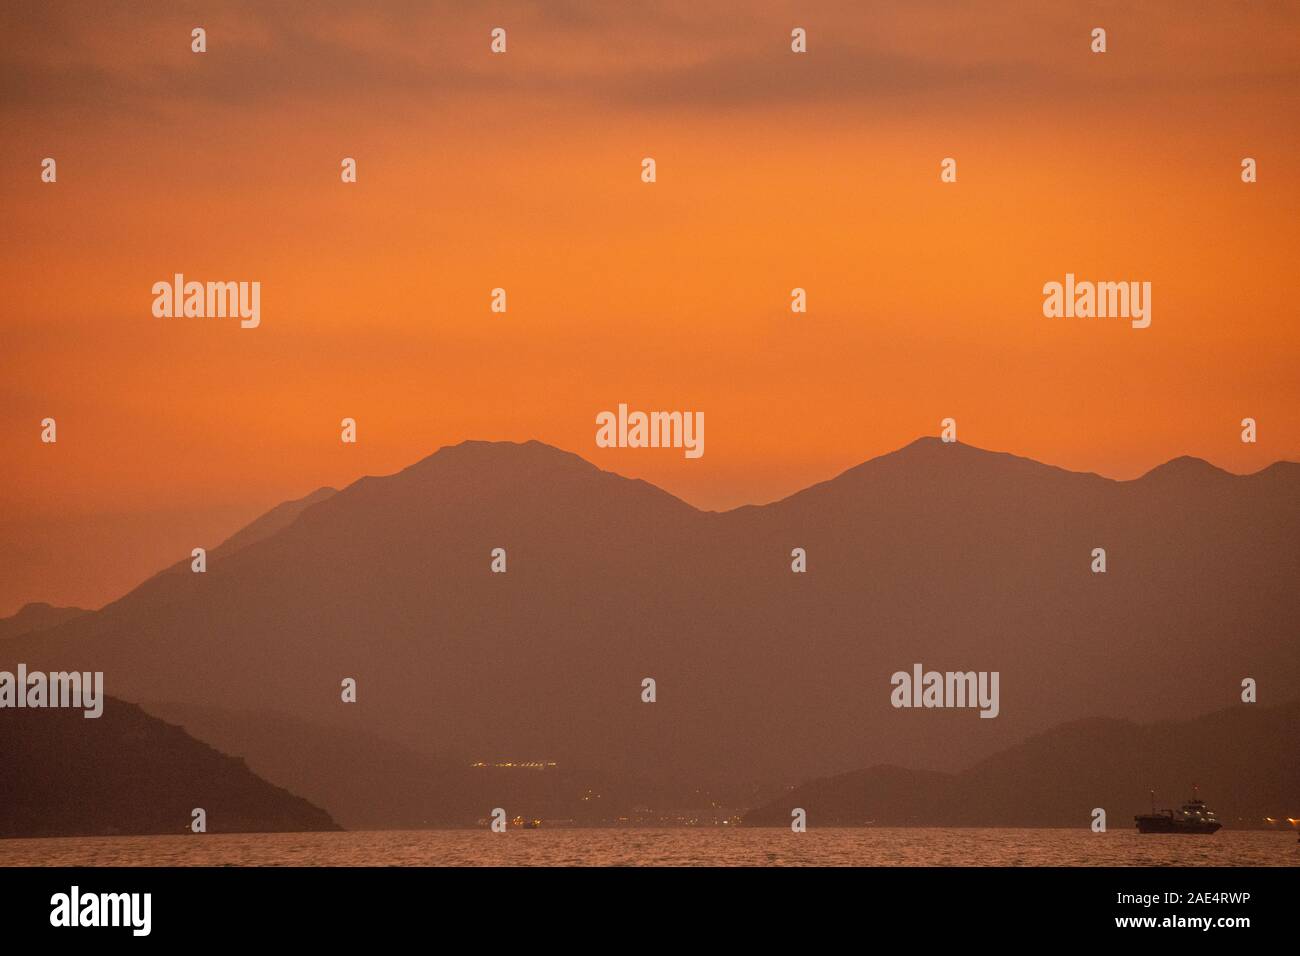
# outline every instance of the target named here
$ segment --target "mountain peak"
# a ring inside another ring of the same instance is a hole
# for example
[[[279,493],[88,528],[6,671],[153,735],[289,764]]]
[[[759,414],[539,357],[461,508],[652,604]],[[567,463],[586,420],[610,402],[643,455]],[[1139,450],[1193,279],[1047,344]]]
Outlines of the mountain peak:
[[[526,508],[526,502],[547,502],[547,511],[560,507],[580,507],[585,511],[606,507],[618,510],[637,500],[652,506],[695,512],[693,507],[645,480],[629,478],[601,468],[577,454],[536,440],[522,442],[469,440],[443,447],[393,474],[359,478],[327,505],[331,512],[371,504],[389,511],[400,506],[424,513],[435,504],[453,511],[483,507],[514,512]]]
[[[1181,455],[1153,468],[1136,480],[1202,480],[1208,478],[1215,479],[1237,477],[1200,458],[1188,455]]]
[[[449,464],[490,465],[495,463],[515,465],[530,463],[534,466],[548,464],[565,464],[590,470],[599,470],[596,466],[575,453],[564,450],[535,439],[523,441],[468,439],[452,445],[445,445],[399,472],[401,473]]]
[[[978,463],[1015,468],[1029,467],[1048,470],[1060,473],[1092,476],[1092,473],[1075,472],[1028,457],[984,448],[957,440],[948,442],[936,436],[922,436],[893,451],[867,460],[849,471],[890,461],[912,464],[926,464],[939,463],[949,467],[955,460],[972,467]]]
[[[835,493],[834,489],[856,489],[864,483],[879,481],[908,484],[919,480],[963,483],[972,488],[1032,475],[1052,475],[1078,481],[1104,480],[1092,473],[1076,472],[1008,453],[989,450],[959,441],[947,442],[936,436],[922,436],[891,452],[873,457],[844,471],[835,477],[808,487],[782,500],[779,504],[816,498]]]

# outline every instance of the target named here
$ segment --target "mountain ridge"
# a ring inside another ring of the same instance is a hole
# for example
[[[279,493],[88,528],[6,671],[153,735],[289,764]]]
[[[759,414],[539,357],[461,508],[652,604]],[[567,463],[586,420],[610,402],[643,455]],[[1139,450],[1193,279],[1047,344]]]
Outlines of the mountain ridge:
[[[1106,810],[1109,828],[1133,828],[1133,815],[1149,811],[1149,792],[1154,790],[1162,806],[1180,805],[1195,783],[1226,825],[1239,828],[1265,828],[1268,817],[1278,821],[1300,816],[1300,768],[1292,758],[1294,729],[1300,721],[1300,701],[1270,707],[1242,704],[1181,720],[1167,720],[1143,724],[1107,717],[1093,717],[1059,724],[952,774],[922,774],[907,768],[879,765],[807,782],[744,815],[746,826],[789,826],[792,807],[804,808],[811,826],[895,825],[1088,827],[1094,806]],[[1262,779],[1254,768],[1271,765],[1278,771]]]
[[[72,606],[55,606],[43,601],[34,601],[26,604],[11,616],[0,619],[0,640],[13,637],[50,629],[66,621],[91,612],[83,608]]]
[[[178,726],[152,716],[134,704],[109,697],[99,718],[87,721],[76,709],[0,710],[0,745],[7,786],[4,800],[0,800],[0,837],[45,837],[191,833],[192,810],[203,808],[209,833],[340,830],[325,810],[253,773],[241,757],[232,756],[197,739]]]
[[[539,443],[466,443],[441,450],[394,475],[361,479],[309,507],[275,533],[209,562],[206,574],[161,574],[97,613],[0,646],[0,661],[102,671],[116,696],[247,713],[277,709],[320,727],[365,731],[419,754],[453,751],[481,760],[548,760],[603,780],[655,779],[678,788],[750,780],[768,786],[883,762],[947,772],[1058,723],[1097,712],[1146,721],[1209,709],[1233,700],[1249,675],[1273,703],[1300,687],[1293,637],[1300,610],[1293,583],[1300,572],[1300,473],[1283,468],[1224,490],[1223,482],[1117,481],[931,439],[893,458],[779,503],[706,513],[656,488]],[[1000,671],[1005,700],[996,721],[955,710],[904,711],[889,706],[889,675],[918,661],[928,667]],[[287,744],[257,751],[268,776],[299,758]],[[344,677],[357,679],[358,703],[342,704],[338,689]],[[649,675],[659,684],[656,704],[641,703],[641,681]],[[227,741],[236,752],[253,752],[248,726]],[[1093,549],[1107,549],[1108,573],[1090,573]],[[806,550],[807,573],[791,573],[795,547]],[[496,547],[509,554],[506,574],[490,569]],[[1180,669],[1177,654],[1214,665]],[[338,795],[356,809],[365,793]]]
[[[631,478],[601,467],[576,453],[533,438],[524,442],[470,439],[441,447],[397,471],[382,475],[362,475],[339,490],[325,485],[304,496],[279,503],[230,534],[208,553],[213,556],[226,556],[281,532],[312,506],[353,488],[406,475],[419,476],[447,457],[445,453],[468,449],[517,449],[533,452],[540,450],[577,466],[574,473],[609,476],[670,499],[702,515],[731,515],[784,504],[818,492],[843,481],[853,481],[869,474],[873,467],[891,466],[920,450],[937,450],[949,444],[963,454],[971,452],[1018,467],[1033,466],[1057,474],[1121,485],[1129,485],[1191,475],[1219,479],[1300,478],[1300,462],[1280,459],[1249,473],[1233,473],[1196,456],[1182,455],[1155,466],[1133,479],[1116,479],[1093,472],[1077,471],[1012,453],[991,450],[961,442],[946,443],[934,436],[922,436],[897,449],[873,456],[832,476],[767,502],[743,504],[719,511],[700,508],[645,479]],[[0,618],[0,638],[25,633],[11,624],[19,615],[50,607],[43,601],[32,601],[7,618]],[[159,574],[188,569],[188,556],[163,569]],[[96,610],[106,609],[134,588]],[[91,610],[68,607],[69,612]]]

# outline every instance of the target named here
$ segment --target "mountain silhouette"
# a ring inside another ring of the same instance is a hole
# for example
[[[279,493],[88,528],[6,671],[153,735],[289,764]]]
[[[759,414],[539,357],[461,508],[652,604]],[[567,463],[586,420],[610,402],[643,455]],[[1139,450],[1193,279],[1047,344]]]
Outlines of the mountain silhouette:
[[[18,612],[6,618],[0,618],[0,640],[7,638],[49,629],[88,612],[84,609],[76,607],[56,607],[44,602],[32,602],[23,606]]]
[[[1102,717],[1064,724],[996,754],[957,774],[921,773],[885,765],[809,782],[744,815],[744,825],[789,827],[793,807],[805,809],[809,826],[854,826],[869,822],[889,826],[1090,826],[1094,807],[1106,810],[1108,828],[1132,828],[1134,814],[1151,812],[1150,791],[1155,790],[1160,807],[1177,807],[1188,798],[1194,784],[1228,827],[1250,828],[1300,813],[1300,764],[1295,759],[1295,730],[1300,720],[1300,702],[1270,708],[1243,704],[1189,720],[1141,724]]]
[[[150,716],[135,705],[109,697],[99,718],[87,720],[79,709],[0,710],[0,752],[6,784],[4,799],[0,801],[0,837],[189,833],[195,807],[205,810],[207,833],[330,830],[339,828],[325,811],[253,775],[242,760],[224,755],[175,727]]]
[[[322,487],[301,498],[283,502],[232,535],[210,552],[210,557],[224,557],[273,535],[294,522],[304,510],[336,493],[336,488]]]
[[[720,798],[730,807],[751,806],[772,794],[741,791],[703,794],[691,788],[641,776],[618,776],[570,766],[536,769],[486,766],[457,753],[430,755],[413,751],[366,731],[314,725],[284,712],[238,712],[169,703],[145,703],[144,709],[219,749],[238,753],[252,771],[324,808],[346,829],[416,828],[472,825],[498,805],[509,809],[510,815],[597,825],[636,813],[636,807],[647,808],[637,817],[643,822],[678,822]]]
[[[547,760],[602,780],[641,780],[674,787],[777,786],[882,763],[950,772],[1060,723],[1096,716],[1147,722],[1204,713],[1237,702],[1244,677],[1254,678],[1264,704],[1293,698],[1300,679],[1294,636],[1300,617],[1300,466],[1284,462],[1245,477],[1181,458],[1132,481],[1115,481],[959,444],[922,439],[779,501],[721,513],[701,511],[649,484],[602,471],[578,456],[538,443],[469,442],[446,448],[391,476],[363,478],[300,509],[276,529],[224,554],[212,552],[204,575],[179,564],[99,611],[0,646],[0,665],[24,660],[31,668],[102,670],[114,696],[245,714],[280,711],[326,733],[368,733],[410,753],[472,761]],[[928,669],[1001,672],[1001,713],[991,721],[970,710],[893,709],[890,676],[917,663]],[[286,744],[278,757],[259,745],[259,769],[271,780],[301,779],[301,748]],[[426,787],[428,766],[397,763],[384,789]],[[232,720],[228,750],[252,753],[257,722]],[[349,805],[386,798],[358,778]],[[807,573],[791,573],[791,549],[807,551]],[[1090,571],[1093,548],[1106,548],[1107,573]],[[494,548],[507,550],[507,573],[490,571]],[[357,703],[342,703],[339,686],[356,679]],[[645,677],[657,681],[656,703],[640,701]]]

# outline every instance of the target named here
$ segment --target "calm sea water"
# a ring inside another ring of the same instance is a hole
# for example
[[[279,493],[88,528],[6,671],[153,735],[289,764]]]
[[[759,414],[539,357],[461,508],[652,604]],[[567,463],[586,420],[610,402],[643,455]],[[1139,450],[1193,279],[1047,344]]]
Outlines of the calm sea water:
[[[690,866],[911,865],[962,866],[1001,865],[1092,866],[1139,865],[1300,866],[1300,846],[1293,831],[1223,831],[1210,836],[1142,835],[1127,830],[1096,835],[1087,830],[1017,829],[911,829],[907,828],[815,829],[799,835],[783,829],[713,829],[596,829],[514,830],[498,835],[485,830],[381,831],[340,833],[201,835],[0,840],[0,866],[199,865],[238,866],[248,865],[575,866],[606,865]]]

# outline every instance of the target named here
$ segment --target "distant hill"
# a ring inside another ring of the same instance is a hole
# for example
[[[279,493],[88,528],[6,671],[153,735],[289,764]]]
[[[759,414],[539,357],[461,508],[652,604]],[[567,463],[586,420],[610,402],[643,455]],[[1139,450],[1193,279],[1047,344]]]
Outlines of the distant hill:
[[[485,796],[472,784],[469,759],[428,755],[410,750],[366,731],[316,725],[287,713],[271,711],[233,712],[214,707],[147,702],[144,710],[223,750],[240,753],[250,769],[328,809],[333,817],[347,829],[463,825],[489,813],[500,802],[484,805]]]
[[[208,553],[210,557],[220,557],[229,555],[278,533],[294,521],[308,508],[336,494],[336,489],[329,487],[321,487],[308,495],[281,503],[232,535]],[[183,563],[188,566],[188,560]]]
[[[1261,827],[1265,818],[1300,817],[1300,762],[1296,758],[1296,730],[1300,723],[1300,702],[1276,707],[1243,704],[1189,720],[1140,725],[1127,721],[1100,718],[1067,723],[998,753],[957,774],[922,773],[884,765],[811,781],[746,814],[745,826],[789,826],[793,807],[807,810],[809,826],[854,826],[866,823],[895,826],[1089,826],[1093,807],[1106,809],[1109,828],[1133,828],[1133,815],[1150,811],[1149,791],[1156,790],[1159,807],[1179,807],[1189,796],[1194,783],[1227,827]]]
[[[205,575],[181,567],[155,577],[114,603],[41,634],[0,642],[0,665],[103,670],[113,694],[249,715],[272,710],[325,729],[364,733],[430,759],[454,752],[472,760],[547,760],[597,781],[648,781],[676,790],[745,782],[775,787],[883,763],[951,773],[1059,724],[1096,715],[1144,723],[1210,711],[1235,703],[1243,676],[1257,679],[1263,705],[1296,699],[1300,676],[1295,644],[1300,611],[1300,464],[1282,463],[1241,477],[1183,458],[1132,481],[1115,481],[967,446],[922,439],[778,502],[721,513],[700,511],[650,484],[602,471],[582,458],[536,442],[468,442],[441,450],[393,475],[365,478],[304,508],[278,530],[224,554],[212,551]],[[1001,716],[981,720],[974,711],[891,708],[889,675],[916,662],[941,670],[999,670]],[[262,748],[257,721],[232,721],[223,746],[258,757],[270,780],[304,779],[294,747]],[[425,763],[396,761],[370,799],[405,820],[408,793],[426,787]],[[507,549],[508,573],[490,573],[491,550]],[[358,681],[358,703],[339,701],[344,676]],[[808,573],[790,573],[794,547],[807,549]],[[1091,551],[1106,548],[1108,573],[1090,573]],[[657,680],[657,703],[639,699],[644,677]],[[309,749],[325,778],[326,748]],[[1253,773],[1268,778],[1281,772],[1263,764]]]
[[[354,830],[473,825],[499,805],[514,815],[597,825],[635,814],[637,807],[653,807],[659,813],[684,817],[725,797],[729,807],[753,805],[748,792],[705,793],[646,777],[616,777],[566,765],[537,769],[485,767],[465,754],[430,755],[413,751],[365,731],[313,724],[288,714],[273,712],[238,713],[214,708],[170,703],[145,703],[143,709],[224,750],[239,751],[251,770],[323,807],[345,828]]]
[[[215,548],[209,550],[209,558],[226,557],[281,531],[300,516],[304,510],[336,493],[335,488],[323,487],[301,498],[283,502],[237,531]],[[79,607],[56,607],[44,602],[30,602],[9,618],[0,618],[0,639],[44,631],[90,612]],[[168,567],[167,571],[188,571],[191,559],[187,556]]]
[[[56,607],[44,602],[33,602],[27,604],[12,616],[0,619],[0,640],[50,629],[89,612],[84,609],[76,607]]]
[[[89,835],[188,833],[194,807],[206,810],[208,833],[326,830],[339,829],[327,813],[305,800],[260,779],[239,759],[224,755],[179,729],[148,715],[135,705],[108,697],[101,717],[87,720],[79,709],[0,709],[0,765],[3,769],[4,793],[0,803],[0,837],[37,837]]]
[[[310,507],[329,498],[338,492],[332,487],[322,487],[307,495],[280,503],[231,535],[215,547],[208,549],[206,558],[210,561],[227,558],[241,550],[273,536],[286,528],[295,521]],[[191,574],[192,556],[188,553],[158,573],[163,574]]]

